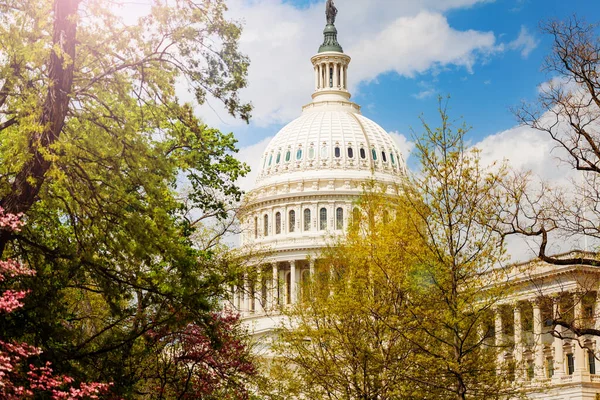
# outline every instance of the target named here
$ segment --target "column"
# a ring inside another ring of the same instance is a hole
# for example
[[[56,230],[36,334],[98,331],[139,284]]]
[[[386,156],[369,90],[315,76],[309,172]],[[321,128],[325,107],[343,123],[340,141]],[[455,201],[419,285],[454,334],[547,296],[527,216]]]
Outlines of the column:
[[[340,79],[341,83],[340,84],[341,89],[346,89],[345,82],[345,67],[342,63],[340,71]]]
[[[334,88],[338,88],[339,84],[338,79],[338,65],[339,64],[335,63],[333,65],[333,86]]]
[[[250,310],[250,288],[249,286],[248,273],[244,274],[244,286],[243,295],[244,301],[243,312],[248,313]]]
[[[313,259],[312,258],[309,262],[310,274],[311,278],[313,278],[314,280],[315,268],[315,260]]]
[[[554,373],[553,380],[560,383],[561,377],[565,374],[564,367],[564,359],[563,340],[555,336],[553,340],[554,358]],[[553,299],[553,318],[557,320],[560,316],[560,297],[556,295]],[[558,334],[558,336],[562,335],[563,330],[561,326],[556,326],[555,329]]]
[[[315,65],[315,91],[319,90],[319,66],[317,65]]]
[[[536,299],[532,302],[533,306],[533,324],[534,346],[535,356],[534,360],[534,364],[535,378],[540,379],[545,378],[544,373],[544,358],[542,337],[543,325],[541,309],[541,304],[539,299]]]
[[[514,315],[514,354],[513,354],[515,362],[515,377],[518,382],[524,378],[522,371],[524,371],[523,358],[523,347],[522,324],[522,317],[521,310],[519,302],[515,302],[513,311]]]
[[[494,330],[496,351],[497,351],[497,369],[500,373],[504,360],[504,352],[502,347],[504,343],[503,336],[503,332],[502,317],[500,307],[493,308],[495,319],[495,326]]]
[[[257,275],[257,279],[255,283],[254,284],[254,294],[255,310],[255,314],[260,314],[264,313],[265,305],[262,300],[262,271],[260,271]]]
[[[586,377],[589,381],[589,373],[587,369],[587,350],[584,346],[585,337],[581,336],[574,339],[573,343],[574,347],[575,367],[574,375],[580,376],[580,379]],[[576,293],[574,295],[574,311],[575,323],[577,327],[582,327],[584,318],[583,311],[583,298]]]
[[[277,263],[273,263],[272,266],[272,272],[271,295],[271,305],[272,309],[276,310],[279,304],[279,289],[278,268]]]
[[[348,66],[345,66],[344,69],[345,73],[344,71],[344,85],[347,90],[348,86],[347,75]]]
[[[296,262],[293,260],[294,261],[290,261],[290,284],[291,304],[295,304],[297,301],[297,289],[296,268]]]
[[[318,83],[319,81],[319,89],[323,89],[323,65],[321,64],[318,65],[319,74],[319,78]]]

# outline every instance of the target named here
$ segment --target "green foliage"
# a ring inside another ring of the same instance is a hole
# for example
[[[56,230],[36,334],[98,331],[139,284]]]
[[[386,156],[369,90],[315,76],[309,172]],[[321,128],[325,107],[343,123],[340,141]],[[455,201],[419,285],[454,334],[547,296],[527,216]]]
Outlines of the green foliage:
[[[344,242],[336,244],[320,258],[315,278],[304,289],[305,301],[283,312],[290,320],[281,330],[281,340],[277,347],[281,363],[291,365],[291,373],[277,375],[290,384],[277,391],[310,399],[506,399],[520,396],[519,387],[513,384],[507,366],[495,362],[509,343],[494,341],[492,311],[508,293],[505,249],[500,231],[491,216],[505,198],[501,191],[505,170],[503,166],[485,168],[480,165],[478,151],[465,146],[466,127],[455,128],[448,116],[445,104],[440,100],[441,126],[432,129],[424,121],[424,134],[416,139],[417,155],[422,163],[420,171],[405,181],[394,195],[380,190],[373,184],[367,186]]]
[[[183,326],[190,321],[210,326],[206,313],[214,308],[223,283],[230,279],[231,258],[213,246],[200,249],[193,245],[192,236],[204,218],[224,218],[242,194],[234,182],[249,169],[234,158],[236,141],[233,136],[208,127],[194,116],[193,110],[210,96],[223,102],[231,114],[248,119],[251,106],[239,102],[238,89],[245,87],[248,61],[236,48],[241,26],[224,18],[224,1],[156,1],[139,20],[126,24],[112,9],[120,2],[99,0],[0,0],[0,204],[10,213],[23,213],[27,226],[18,235],[0,231],[0,255],[20,258],[38,273],[27,283],[32,292],[23,309],[5,318],[0,325],[2,337],[23,338],[40,347],[55,366],[85,380],[113,381],[115,390],[127,399],[142,395],[139,391],[157,344],[150,345],[147,332],[166,326]],[[185,82],[196,98],[196,104],[182,104],[176,96],[176,84]],[[191,187],[186,196],[181,194],[182,186]]]

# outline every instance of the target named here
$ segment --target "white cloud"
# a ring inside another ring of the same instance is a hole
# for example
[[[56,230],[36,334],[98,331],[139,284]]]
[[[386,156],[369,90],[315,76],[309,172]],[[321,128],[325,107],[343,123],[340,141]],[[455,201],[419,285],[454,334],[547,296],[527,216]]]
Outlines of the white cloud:
[[[525,26],[521,26],[521,28],[518,38],[508,44],[508,48],[512,50],[520,50],[522,58],[527,58],[530,53],[539,45],[540,41],[531,34],[529,32]]]
[[[408,158],[409,158],[415,146],[415,143],[411,141],[404,135],[396,131],[394,132],[388,132],[398,147],[405,162],[408,162]]]
[[[237,159],[249,165],[251,169],[250,173],[246,177],[242,178],[237,181],[238,186],[246,192],[254,188],[256,179],[261,167],[260,163],[262,155],[272,138],[273,137],[268,137],[255,144],[241,148],[236,156]]]
[[[460,31],[452,28],[443,13],[451,9],[471,6],[486,0],[400,0],[392,2],[388,0],[346,0],[337,4],[340,11],[336,25],[339,32],[339,40],[346,53],[353,57],[349,73],[349,82],[354,92],[358,83],[373,81],[380,74],[392,71],[405,76],[412,76],[442,67],[454,66],[463,67],[470,71],[481,54],[485,55],[496,51],[494,34],[490,32]],[[241,51],[250,56],[249,85],[242,92],[242,99],[254,103],[253,121],[258,127],[287,122],[298,115],[301,106],[309,102],[314,85],[310,57],[315,54],[323,39],[321,34],[325,24],[323,0],[301,10],[282,0],[230,0],[229,5],[229,16],[244,23],[244,30],[240,42]],[[208,123],[218,127],[238,125],[242,122],[228,117],[223,108],[214,100],[209,106],[202,107],[201,116]]]

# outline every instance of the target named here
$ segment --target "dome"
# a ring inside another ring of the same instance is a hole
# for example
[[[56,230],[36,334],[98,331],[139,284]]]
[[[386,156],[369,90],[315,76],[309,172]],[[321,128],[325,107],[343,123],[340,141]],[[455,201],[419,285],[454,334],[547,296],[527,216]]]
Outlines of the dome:
[[[347,102],[345,106],[333,104],[317,107],[307,106],[301,116],[284,127],[271,141],[262,156],[260,172],[256,183],[258,187],[289,181],[311,178],[349,178],[363,180],[372,177],[379,179],[395,181],[400,177],[405,175],[405,164],[400,152],[389,134],[379,125],[360,114],[357,106],[349,106]]]

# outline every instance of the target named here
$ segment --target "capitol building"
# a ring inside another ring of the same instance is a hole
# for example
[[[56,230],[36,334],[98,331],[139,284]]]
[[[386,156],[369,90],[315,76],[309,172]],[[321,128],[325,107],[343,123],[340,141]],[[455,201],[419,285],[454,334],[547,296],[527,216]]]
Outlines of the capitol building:
[[[286,126],[273,138],[262,155],[259,174],[254,188],[247,194],[241,220],[243,226],[242,247],[263,250],[258,278],[246,279],[242,286],[232,290],[232,305],[241,313],[243,321],[257,341],[267,343],[282,321],[277,308],[298,302],[303,283],[314,273],[316,261],[329,242],[344,236],[365,183],[375,181],[391,196],[407,176],[407,169],[401,153],[389,134],[376,123],[363,116],[359,105],[351,101],[348,83],[351,78],[351,57],[343,52],[332,20],[324,29],[324,42],[311,60],[314,78],[312,101],[303,107],[301,115]],[[495,308],[495,341],[500,344],[510,344],[500,356],[499,362],[513,361],[526,367],[516,372],[515,380],[527,388],[528,397],[534,399],[569,400],[600,400],[600,365],[596,359],[600,348],[600,336],[577,337],[568,331],[556,326],[560,335],[552,334],[554,327],[546,322],[567,307],[581,326],[600,328],[599,274],[596,268],[573,265],[556,266],[533,260],[525,265],[515,265],[511,277],[512,293]]]

